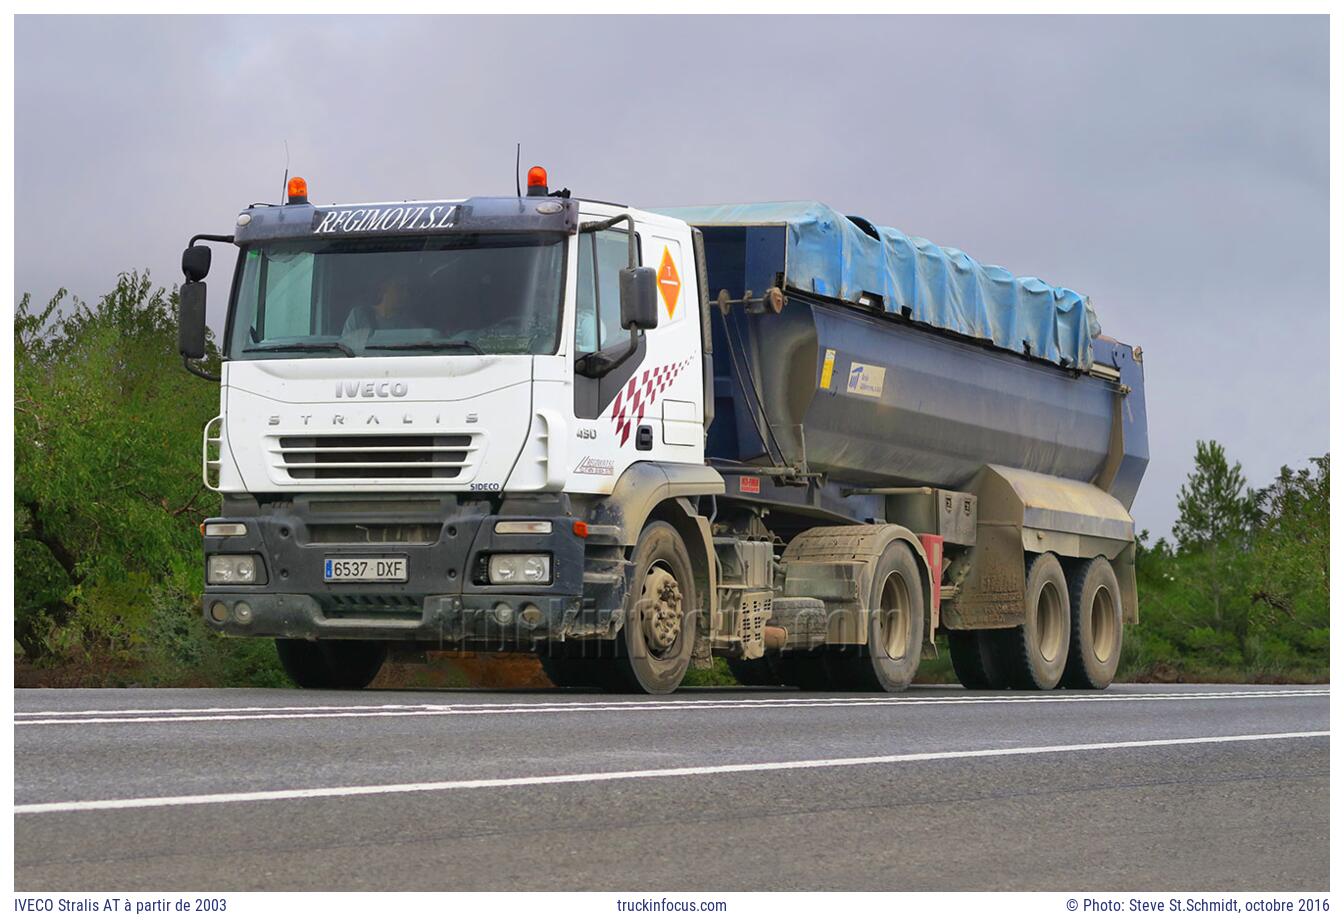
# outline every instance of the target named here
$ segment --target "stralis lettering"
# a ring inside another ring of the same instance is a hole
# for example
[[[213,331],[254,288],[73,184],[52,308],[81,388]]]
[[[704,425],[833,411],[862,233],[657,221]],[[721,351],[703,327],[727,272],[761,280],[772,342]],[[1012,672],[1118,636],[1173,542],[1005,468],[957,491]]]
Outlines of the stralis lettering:
[[[372,398],[405,397],[408,392],[408,385],[403,382],[395,382],[383,380],[370,382],[348,381],[340,381],[336,383],[335,394],[336,398]]]
[[[456,220],[458,207],[446,205],[422,206],[407,205],[380,208],[368,207],[339,209],[317,213],[320,219],[313,231],[316,235],[349,234],[378,232],[442,230],[451,228]]]

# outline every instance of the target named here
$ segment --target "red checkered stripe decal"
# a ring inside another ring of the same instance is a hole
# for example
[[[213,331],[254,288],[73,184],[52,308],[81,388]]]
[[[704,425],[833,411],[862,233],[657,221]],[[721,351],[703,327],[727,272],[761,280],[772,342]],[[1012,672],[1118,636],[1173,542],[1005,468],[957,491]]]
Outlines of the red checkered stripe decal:
[[[633,376],[617,395],[612,405],[612,419],[622,447],[628,441],[632,427],[637,427],[657,398],[692,361],[689,357],[679,362],[666,364],[651,368]]]

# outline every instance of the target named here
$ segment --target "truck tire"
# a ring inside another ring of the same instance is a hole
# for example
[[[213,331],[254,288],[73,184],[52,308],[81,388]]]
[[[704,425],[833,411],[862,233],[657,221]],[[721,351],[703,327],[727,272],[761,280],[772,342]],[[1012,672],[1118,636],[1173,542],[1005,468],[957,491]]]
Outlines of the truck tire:
[[[949,630],[948,635],[948,645],[952,664],[957,677],[964,688],[971,690],[1001,690],[1007,688],[1008,680],[996,650],[996,630]]]
[[[614,671],[619,687],[631,692],[654,694],[668,694],[679,686],[689,666],[695,642],[698,609],[693,569],[684,543],[674,527],[664,522],[654,520],[641,533],[632,555],[632,580],[626,603],[624,624],[617,638],[617,654]]]
[[[827,662],[834,688],[868,691],[893,692],[904,690],[912,682],[920,663],[924,634],[924,580],[912,551],[903,541],[895,541],[889,545],[875,566],[872,591],[869,602],[868,642],[860,646],[845,646],[828,649]]]
[[[310,689],[364,689],[377,675],[387,657],[387,648],[384,643],[354,640],[306,640],[277,638],[276,643],[278,656],[287,675],[300,687]]]
[[[1061,685],[1071,689],[1104,689],[1113,681],[1118,666],[1123,640],[1123,614],[1118,580],[1109,561],[1102,556],[1074,565],[1069,573],[1070,602],[1072,630],[1067,661]]]
[[[993,631],[1001,635],[991,638],[997,640],[1009,687],[1021,690],[1050,690],[1059,685],[1068,659],[1071,628],[1069,604],[1069,589],[1060,560],[1053,553],[1043,553],[1029,558],[1025,590],[1025,621],[1021,626]]]

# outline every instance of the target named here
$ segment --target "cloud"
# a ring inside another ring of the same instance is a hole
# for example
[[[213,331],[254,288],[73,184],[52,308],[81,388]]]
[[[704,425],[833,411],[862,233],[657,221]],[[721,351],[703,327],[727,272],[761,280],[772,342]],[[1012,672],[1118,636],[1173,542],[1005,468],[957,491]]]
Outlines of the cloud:
[[[640,205],[813,198],[1092,295],[1106,332],[1145,348],[1152,463],[1134,510],[1139,526],[1167,533],[1197,437],[1222,440],[1255,484],[1328,448],[1328,46],[1326,17],[365,17],[22,17],[16,24],[16,287],[44,299],[62,285],[89,299],[110,288],[118,271],[147,267],[160,283],[176,282],[179,251],[193,232],[227,232],[239,207],[279,196],[288,142],[290,168],[308,178],[314,200],[380,200],[511,192],[514,143],[577,193]],[[211,322],[221,325],[223,301],[216,281]]]

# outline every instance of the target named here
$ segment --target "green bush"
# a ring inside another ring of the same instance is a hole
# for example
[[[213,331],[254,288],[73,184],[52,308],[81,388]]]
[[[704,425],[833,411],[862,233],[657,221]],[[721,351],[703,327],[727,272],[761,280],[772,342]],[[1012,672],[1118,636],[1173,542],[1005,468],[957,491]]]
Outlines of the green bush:
[[[198,614],[203,577],[198,524],[218,508],[217,497],[201,484],[201,430],[217,410],[218,388],[182,372],[176,349],[176,293],[153,287],[146,274],[121,275],[114,290],[91,306],[60,292],[40,310],[25,295],[15,315],[15,592],[16,640],[23,657],[35,665],[97,663],[93,671],[118,681],[272,683],[282,680],[271,643],[228,643],[208,633]]]
[[[1327,680],[1329,671],[1329,457],[1315,458],[1306,470],[1283,469],[1274,483],[1261,490],[1247,489],[1238,465],[1229,465],[1219,445],[1200,443],[1196,453],[1196,468],[1182,493],[1181,518],[1174,529],[1180,541],[1174,548],[1162,539],[1150,547],[1142,533],[1137,561],[1141,622],[1127,631],[1121,673],[1130,676],[1182,676],[1187,679]]]

